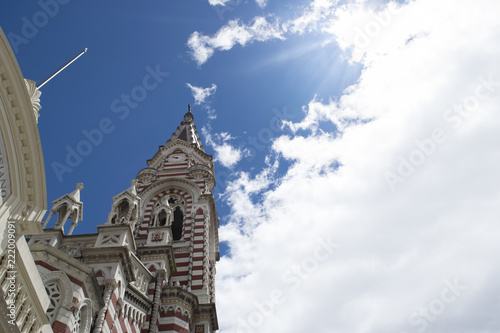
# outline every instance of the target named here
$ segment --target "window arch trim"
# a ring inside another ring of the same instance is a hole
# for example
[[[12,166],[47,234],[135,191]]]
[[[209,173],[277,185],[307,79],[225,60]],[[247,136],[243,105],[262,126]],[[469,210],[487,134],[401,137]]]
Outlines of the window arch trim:
[[[56,271],[45,274],[42,278],[42,280],[44,287],[53,282],[57,283],[57,287],[58,286],[61,293],[61,298],[55,309],[53,318],[51,320],[51,324],[56,320],[60,309],[62,307],[68,310],[70,310],[73,305],[72,300],[73,295],[72,290],[72,286],[70,281],[68,277],[64,272],[60,271]]]

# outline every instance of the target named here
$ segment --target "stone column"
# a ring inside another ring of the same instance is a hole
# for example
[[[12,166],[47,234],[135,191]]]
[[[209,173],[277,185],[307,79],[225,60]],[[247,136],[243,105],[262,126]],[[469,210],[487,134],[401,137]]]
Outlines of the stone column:
[[[49,221],[54,214],[55,212],[51,209],[48,216],[45,221],[43,225],[43,228],[47,228],[46,227]]]
[[[152,312],[151,314],[149,328],[149,333],[156,333],[157,331],[157,325],[156,325],[158,318],[159,305],[161,301],[161,292],[164,280],[166,276],[166,272],[165,269],[162,269],[158,271],[156,278],[155,294],[154,295]]]
[[[72,222],[71,227],[67,235],[70,236],[68,235],[72,235],[73,232],[77,225],[77,223],[73,223]]]
[[[110,303],[112,293],[115,289],[117,286],[115,281],[108,281],[110,282],[106,282],[103,299],[104,303],[103,307],[100,311],[97,317],[95,327],[93,333],[101,333],[104,323],[106,314],[109,306],[109,301]]]

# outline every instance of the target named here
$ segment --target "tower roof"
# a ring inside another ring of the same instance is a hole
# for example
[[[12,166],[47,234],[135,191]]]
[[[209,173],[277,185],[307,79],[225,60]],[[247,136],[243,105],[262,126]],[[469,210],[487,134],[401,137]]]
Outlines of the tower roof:
[[[193,114],[191,112],[191,108],[188,104],[188,111],[185,115],[181,123],[177,128],[177,130],[173,133],[171,138],[166,142],[172,142],[179,139],[196,145],[200,150],[204,151],[204,148],[202,144],[195,125],[194,120]]]

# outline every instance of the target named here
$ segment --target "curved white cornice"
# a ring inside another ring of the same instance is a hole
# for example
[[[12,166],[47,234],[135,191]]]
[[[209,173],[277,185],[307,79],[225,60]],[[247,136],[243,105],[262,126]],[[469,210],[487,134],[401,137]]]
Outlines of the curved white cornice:
[[[7,153],[12,193],[0,207],[0,218],[4,218],[6,213],[8,218],[19,222],[23,233],[39,233],[42,229],[40,224],[47,207],[45,171],[41,144],[35,116],[33,112],[33,105],[22,74],[14,54],[3,31],[0,30],[0,127]]]

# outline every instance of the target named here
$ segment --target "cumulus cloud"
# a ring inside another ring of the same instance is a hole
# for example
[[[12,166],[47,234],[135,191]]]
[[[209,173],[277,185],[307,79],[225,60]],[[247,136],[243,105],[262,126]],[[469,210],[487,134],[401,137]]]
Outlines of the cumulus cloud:
[[[324,26],[352,60],[362,62],[364,68],[357,82],[341,94],[327,101],[313,99],[304,109],[303,121],[286,123],[295,132],[275,139],[270,164],[254,177],[241,172],[228,187],[224,197],[232,210],[220,230],[220,239],[229,243],[232,255],[222,258],[217,268],[218,309],[221,332],[402,332],[499,332],[500,328],[498,293],[500,273],[498,261],[500,231],[498,203],[500,191],[498,136],[500,132],[500,71],[496,60],[500,57],[500,24],[496,15],[500,10],[500,4],[493,0],[466,1],[462,0],[417,0],[401,5],[390,3],[378,8],[366,7],[363,2],[349,2],[337,11],[335,20]],[[275,166],[283,159],[292,163],[284,172]],[[337,130],[331,133],[321,129],[324,123],[334,124]]]
[[[205,142],[213,148],[215,153],[215,158],[213,159],[228,168],[231,168],[239,162],[243,157],[247,156],[248,152],[246,149],[241,148],[237,148],[231,145],[229,141],[234,139],[229,133],[225,132],[212,134],[209,126],[202,127],[202,132],[205,137]]]
[[[369,118],[365,118],[357,113],[351,108],[339,108],[334,101],[330,100],[328,104],[324,104],[320,101],[316,97],[309,103],[307,107],[303,107],[306,117],[300,122],[284,121],[283,124],[288,127],[294,132],[296,132],[300,129],[307,129],[316,132],[320,127],[320,122],[330,122],[334,124],[338,132],[341,133],[347,126],[361,123],[369,121]]]
[[[337,0],[315,0],[296,18],[288,21],[283,24],[285,30],[294,33],[302,34],[306,32],[321,30],[326,23],[328,23],[328,19],[332,17]]]
[[[405,12],[410,7],[391,1],[385,6],[377,10],[370,9],[365,1],[358,0],[351,4],[338,7],[335,13],[336,19],[331,21],[323,27],[324,31],[330,33],[335,39],[340,47],[345,50],[350,50],[351,54],[351,60],[357,62],[367,55],[371,56],[386,52],[397,47],[401,47],[407,42],[424,35],[435,25],[436,19],[453,19],[449,17],[436,17],[437,12],[431,12],[424,14],[432,19],[421,20],[419,28],[402,24],[407,16],[423,15],[422,9],[413,8],[411,12]],[[369,59],[363,61],[367,63]],[[399,29],[394,28],[398,25]]]

